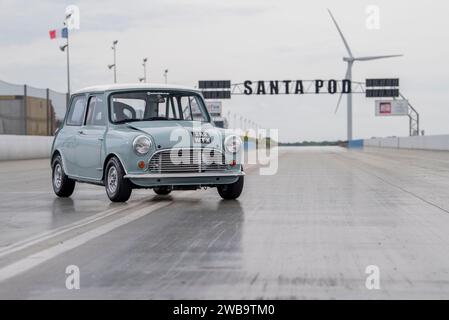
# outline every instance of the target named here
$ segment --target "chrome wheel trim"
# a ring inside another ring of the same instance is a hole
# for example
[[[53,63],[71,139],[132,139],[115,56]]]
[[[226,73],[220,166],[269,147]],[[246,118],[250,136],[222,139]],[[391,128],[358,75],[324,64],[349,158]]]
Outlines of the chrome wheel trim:
[[[116,192],[117,188],[117,182],[118,184],[117,178],[118,180],[117,173],[117,168],[116,170],[115,166],[111,166],[108,171],[107,180],[107,188],[110,193],[113,194]]]
[[[54,168],[53,183],[56,188],[56,189],[60,189],[62,184],[62,168],[60,163],[57,163]]]

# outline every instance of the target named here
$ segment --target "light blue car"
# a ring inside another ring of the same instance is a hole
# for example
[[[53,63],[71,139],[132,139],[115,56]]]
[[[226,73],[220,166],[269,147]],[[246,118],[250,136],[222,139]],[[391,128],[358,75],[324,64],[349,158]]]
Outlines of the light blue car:
[[[214,126],[209,115],[200,91],[190,88],[163,85],[133,84],[90,87],[79,91],[71,96],[70,105],[64,121],[55,136],[51,150],[52,183],[55,194],[60,197],[69,197],[73,193],[76,182],[81,182],[104,185],[110,201],[123,202],[129,200],[133,188],[152,188],[156,194],[167,195],[173,190],[193,190],[215,186],[223,199],[237,199],[242,192],[244,181],[244,172],[241,164],[242,142],[239,136]]]

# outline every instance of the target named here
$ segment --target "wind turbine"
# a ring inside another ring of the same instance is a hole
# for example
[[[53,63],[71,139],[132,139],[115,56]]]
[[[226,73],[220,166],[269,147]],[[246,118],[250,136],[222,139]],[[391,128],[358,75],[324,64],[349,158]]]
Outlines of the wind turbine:
[[[331,11],[328,9],[329,14],[335,25],[341,37],[349,56],[347,57],[343,57],[343,61],[347,62],[347,69],[345,79],[352,81],[352,68],[355,61],[368,61],[382,59],[398,57],[404,56],[402,54],[398,55],[390,55],[374,56],[358,57],[354,57],[350,48],[340,28]],[[348,141],[352,140],[352,91],[347,96],[347,137]],[[340,94],[335,111],[337,113],[343,94]]]

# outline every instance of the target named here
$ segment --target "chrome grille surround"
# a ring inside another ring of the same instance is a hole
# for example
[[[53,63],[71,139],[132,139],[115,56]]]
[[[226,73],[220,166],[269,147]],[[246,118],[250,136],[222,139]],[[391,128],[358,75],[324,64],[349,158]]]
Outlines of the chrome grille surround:
[[[174,148],[170,149],[166,149],[155,152],[149,162],[148,167],[148,171],[151,173],[191,173],[214,172],[222,172],[226,170],[227,166],[225,163],[225,157],[221,150],[209,148]]]

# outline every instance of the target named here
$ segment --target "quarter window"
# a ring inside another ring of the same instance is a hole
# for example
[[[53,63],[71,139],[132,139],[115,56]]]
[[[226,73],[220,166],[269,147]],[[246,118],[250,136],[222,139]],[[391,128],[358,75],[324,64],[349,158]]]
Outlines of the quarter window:
[[[67,125],[77,126],[81,126],[83,122],[83,119],[85,107],[85,97],[83,96],[76,96],[72,101],[67,120]]]

